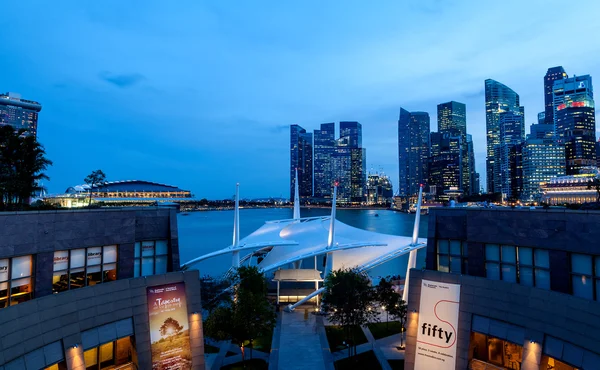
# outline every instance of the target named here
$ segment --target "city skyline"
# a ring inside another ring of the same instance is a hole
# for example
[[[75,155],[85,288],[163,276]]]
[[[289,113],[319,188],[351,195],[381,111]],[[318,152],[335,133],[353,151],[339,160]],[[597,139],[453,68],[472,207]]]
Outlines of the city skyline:
[[[23,1],[5,4],[7,13],[28,13],[28,18],[13,17],[6,21],[7,31],[1,35],[0,67],[4,76],[0,90],[20,93],[25,98],[39,102],[44,107],[39,116],[38,137],[54,164],[47,172],[52,181],[44,183],[52,194],[61,192],[74,183],[80,183],[91,170],[102,168],[110,180],[141,179],[182,186],[202,198],[230,198],[238,181],[244,197],[288,196],[289,184],[289,126],[316,127],[323,122],[357,121],[363,124],[363,147],[369,148],[367,168],[380,168],[391,177],[394,188],[398,188],[397,117],[399,106],[429,113],[431,122],[437,122],[436,104],[453,100],[464,103],[481,184],[485,187],[485,112],[483,85],[487,78],[502,82],[518,93],[525,110],[525,127],[537,121],[537,113],[544,111],[544,77],[549,67],[563,66],[569,75],[600,76],[600,67],[595,63],[600,47],[583,38],[572,38],[546,21],[556,14],[548,2],[521,4],[517,13],[508,4],[448,3],[438,1],[391,3],[378,8],[339,3],[318,7],[279,4],[275,6],[240,5],[233,10],[219,4],[190,4],[173,7],[148,1],[143,7],[119,3],[87,4],[66,1],[58,4],[38,4],[28,7]],[[576,22],[582,34],[599,34],[600,26],[593,19],[600,5],[591,2],[584,11],[560,8],[562,22]],[[522,27],[488,27],[508,19]],[[522,55],[522,58],[503,58],[498,55]],[[396,22],[400,14],[406,22]]]

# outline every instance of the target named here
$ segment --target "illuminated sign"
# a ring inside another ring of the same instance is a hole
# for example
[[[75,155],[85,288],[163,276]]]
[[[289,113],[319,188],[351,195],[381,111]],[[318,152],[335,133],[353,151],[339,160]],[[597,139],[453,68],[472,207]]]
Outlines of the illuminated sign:
[[[420,307],[418,323],[415,364],[414,370],[427,370],[431,369],[442,370],[455,370],[456,358],[460,293],[460,285],[443,283],[425,280],[422,281]]]
[[[147,288],[148,309],[153,370],[190,370],[192,366],[188,316],[184,283],[180,282]]]

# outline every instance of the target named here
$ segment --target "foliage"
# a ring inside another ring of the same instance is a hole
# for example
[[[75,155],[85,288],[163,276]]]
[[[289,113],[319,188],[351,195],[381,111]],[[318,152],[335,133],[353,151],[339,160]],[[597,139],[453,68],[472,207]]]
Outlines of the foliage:
[[[210,354],[219,353],[220,351],[220,349],[212,345],[205,343],[204,346],[204,353],[206,354]]]
[[[377,323],[371,323],[367,325],[371,333],[376,340],[400,333],[403,330],[399,321],[391,321],[384,323],[383,322]]]
[[[91,205],[91,203],[93,188],[95,185],[104,184],[106,181],[106,176],[103,172],[102,170],[95,170],[89,175],[84,179],[84,182],[90,186],[90,192],[89,205]]]
[[[386,313],[386,329],[388,328],[387,324],[389,320],[389,316],[400,321],[400,332],[405,332],[405,326],[407,310],[406,302],[402,300],[400,294],[393,289],[391,278],[382,278],[379,283],[376,290],[377,294],[377,300],[385,311]],[[403,340],[401,335],[401,346],[403,346],[402,340]]]
[[[38,142],[34,136],[27,134],[25,130],[20,130],[16,132],[13,127],[9,125],[0,127],[0,209],[21,209],[27,205],[29,198],[42,189],[39,183],[42,179],[49,179],[43,172],[53,163],[45,157],[45,151],[43,146]]]
[[[596,177],[592,180],[589,180],[587,184],[587,189],[590,190],[593,188],[597,193],[597,197],[596,202],[600,202],[600,179]]]
[[[180,325],[178,321],[170,317],[163,322],[163,323],[159,329],[161,336],[168,336],[177,335],[183,330],[183,326]]]
[[[377,320],[377,314],[375,310],[371,309],[376,300],[376,296],[375,292],[371,286],[368,278],[360,273],[355,269],[339,269],[331,272],[326,278],[324,284],[325,289],[322,304],[323,311],[327,313],[331,322],[338,324],[344,329],[346,340],[350,345],[350,351],[355,350],[356,345],[351,326],[361,326]]]
[[[210,276],[204,276],[200,279],[201,285],[201,295],[202,307],[210,312],[224,302],[226,302],[230,299],[230,295],[226,294],[226,289],[230,286],[230,282],[222,279],[216,279]]]
[[[331,352],[345,349],[348,347],[343,343],[347,341],[346,340],[346,331],[340,326],[335,326],[329,325],[325,327],[326,335]],[[357,326],[353,326],[348,329],[352,331],[352,336],[354,339],[357,346],[364,343],[367,343],[368,341],[361,328]]]
[[[275,325],[276,315],[271,305],[267,299],[267,283],[263,274],[255,267],[239,267],[234,277],[235,286],[233,299],[213,309],[208,316],[204,325],[204,331],[207,336],[216,340],[230,340],[241,348],[247,340],[252,348],[253,340],[258,337],[266,335],[272,331]],[[242,357],[245,362],[244,351]]]

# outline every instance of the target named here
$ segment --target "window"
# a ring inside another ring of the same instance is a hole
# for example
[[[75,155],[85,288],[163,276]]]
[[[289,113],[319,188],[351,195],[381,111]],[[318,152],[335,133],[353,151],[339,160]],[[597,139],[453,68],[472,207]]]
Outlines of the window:
[[[168,244],[167,240],[160,240],[156,241],[144,241],[135,243],[134,268],[134,277],[154,275],[157,274],[162,274],[167,272],[168,258]]]
[[[33,299],[32,273],[33,269],[32,264],[32,255],[23,256],[3,259],[0,259],[0,308],[11,306]]]
[[[524,247],[518,247],[506,245],[485,244],[486,270],[487,279],[502,280],[529,286],[533,286],[545,289],[550,289],[549,256],[547,250]]]
[[[468,274],[468,261],[467,257],[468,253],[466,242],[462,242],[458,240],[437,240],[437,253],[438,271],[460,274]]]
[[[600,256],[595,256],[573,253],[571,256],[571,269],[572,291],[573,295],[591,300],[596,299],[596,300],[600,299]]]
[[[58,293],[64,291],[116,280],[117,245],[85,248],[61,251],[55,251],[54,255],[53,282],[53,293]]]
[[[68,370],[67,365],[65,360],[61,360],[61,361],[45,368],[44,370]]]
[[[98,347],[90,348],[84,352],[84,360],[86,370],[100,370],[109,369],[130,370],[137,369],[137,356],[135,348],[133,344],[134,340],[133,337],[125,337],[115,341],[102,344]]]
[[[541,360],[541,364],[540,365],[542,369],[561,370],[578,370],[578,369],[548,356],[544,355],[543,355]]]
[[[471,356],[472,362],[476,361],[495,365],[510,369],[520,369],[522,361],[523,349],[520,345],[498,338],[475,332],[471,332],[472,351]]]

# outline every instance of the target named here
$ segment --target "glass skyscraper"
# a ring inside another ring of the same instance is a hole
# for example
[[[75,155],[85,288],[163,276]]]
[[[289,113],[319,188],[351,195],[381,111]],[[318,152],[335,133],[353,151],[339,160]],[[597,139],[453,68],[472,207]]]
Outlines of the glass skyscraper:
[[[523,108],[520,106],[519,95],[507,86],[501,83],[491,79],[486,79],[485,84],[486,127],[487,135],[486,161],[487,189],[488,193],[500,192],[502,190],[494,186],[499,183],[496,178],[500,168],[499,164],[495,163],[495,156],[494,151],[495,147],[501,144],[500,137],[500,113],[511,112],[523,114]]]
[[[544,77],[544,96],[545,100],[544,123],[549,124],[554,124],[554,117],[555,109],[554,111],[553,90],[554,82],[557,80],[561,80],[569,77],[562,66],[558,66],[556,67],[552,67],[548,69],[546,74]]]
[[[428,178],[429,139],[430,127],[430,118],[428,113],[424,112],[409,112],[401,107],[398,123],[398,142],[399,164],[399,196],[407,196],[417,194],[419,190],[420,184],[426,183]]]
[[[35,137],[37,133],[38,114],[42,108],[40,104],[34,101],[26,100],[21,98],[20,94],[10,92],[5,94],[0,94],[0,126],[9,125],[13,126],[17,130],[24,130]]]
[[[364,201],[365,197],[366,175],[366,149],[362,147],[362,125],[357,122],[351,122],[345,121],[340,123],[340,138],[335,141],[335,147],[331,159],[331,172],[332,180],[338,182],[338,195],[337,200],[344,203],[359,203]]]
[[[295,194],[295,171],[298,170],[299,192],[300,198],[311,198],[313,194],[313,146],[312,133],[307,133],[306,130],[298,125],[290,125],[290,199],[293,201]]]
[[[583,167],[596,166],[596,157],[595,112],[593,94],[592,78],[588,74],[554,81],[553,91],[555,136],[559,144],[565,145],[566,175],[579,174]]]
[[[321,199],[331,199],[333,182],[330,168],[332,155],[335,148],[335,123],[325,123],[320,125],[320,130],[314,130],[314,197]]]
[[[431,151],[431,156],[429,159],[429,184],[430,192],[438,196],[442,196],[450,192],[456,193],[460,188],[462,184],[462,168],[461,153],[463,153],[462,142],[460,135],[452,136],[450,132],[441,133],[435,132],[430,133]]]
[[[438,131],[442,134],[447,134],[460,137],[460,143],[461,151],[460,155],[461,167],[461,182],[459,186],[463,193],[468,196],[471,192],[471,182],[472,178],[471,174],[472,164],[468,161],[470,160],[467,141],[466,114],[466,108],[465,104],[454,101],[440,104],[437,107]]]

